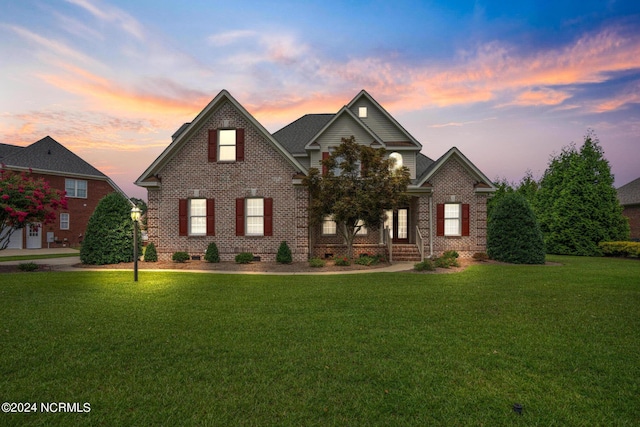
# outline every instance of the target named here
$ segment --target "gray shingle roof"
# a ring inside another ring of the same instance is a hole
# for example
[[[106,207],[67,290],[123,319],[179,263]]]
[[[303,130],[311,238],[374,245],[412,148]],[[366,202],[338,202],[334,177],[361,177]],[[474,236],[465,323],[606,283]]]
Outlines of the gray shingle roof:
[[[416,157],[416,178],[413,183],[414,184],[420,182],[423,177],[427,174],[435,163],[435,161],[431,159],[422,153],[418,153]]]
[[[618,198],[621,205],[631,205],[640,204],[640,178],[638,178],[624,185],[617,189]]]
[[[29,168],[41,171],[47,171],[65,174],[71,174],[91,176],[102,178],[108,178],[104,174],[56,141],[48,136],[26,147],[9,146],[20,149],[18,150],[11,148],[6,150],[6,156],[0,160],[9,168],[13,167],[20,168]],[[0,147],[0,155],[5,152],[6,146],[6,144],[1,144],[5,147]]]
[[[11,155],[16,153],[23,149],[24,147],[17,146],[8,144],[4,144],[0,143],[0,163],[5,163],[4,159]]]
[[[273,136],[280,144],[292,154],[306,154],[305,146],[310,140],[314,136],[334,117],[334,114],[307,114],[274,133]]]

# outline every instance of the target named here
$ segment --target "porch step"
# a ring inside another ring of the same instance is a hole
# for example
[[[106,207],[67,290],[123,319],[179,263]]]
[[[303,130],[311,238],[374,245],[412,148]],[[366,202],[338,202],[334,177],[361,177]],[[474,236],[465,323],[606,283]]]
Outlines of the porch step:
[[[399,261],[413,261],[418,262],[421,260],[421,256],[417,246],[414,244],[392,244],[392,259],[394,262]]]

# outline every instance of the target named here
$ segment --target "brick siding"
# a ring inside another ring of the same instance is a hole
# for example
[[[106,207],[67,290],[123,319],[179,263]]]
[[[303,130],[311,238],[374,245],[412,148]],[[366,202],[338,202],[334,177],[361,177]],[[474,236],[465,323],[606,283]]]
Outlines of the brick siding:
[[[239,252],[250,252],[264,261],[275,261],[277,250],[282,241],[287,241],[295,261],[305,261],[308,257],[307,204],[307,189],[292,185],[292,177],[297,172],[264,136],[249,120],[227,101],[209,116],[202,126],[167,163],[159,173],[161,181],[160,189],[148,189],[148,226],[149,242],[154,242],[160,260],[169,260],[175,251],[184,251],[192,255],[203,255],[209,243],[215,242],[219,250],[221,261],[232,261]],[[235,199],[255,196],[273,199],[273,236],[236,236],[235,223]],[[215,236],[179,236],[178,204],[180,199],[215,198]],[[244,161],[223,163],[217,162],[208,162],[208,130],[222,128],[226,120],[229,127],[245,129]]]
[[[629,221],[630,229],[630,239],[640,239],[640,205],[634,205],[632,206],[625,206],[623,211],[623,215],[627,217]]]

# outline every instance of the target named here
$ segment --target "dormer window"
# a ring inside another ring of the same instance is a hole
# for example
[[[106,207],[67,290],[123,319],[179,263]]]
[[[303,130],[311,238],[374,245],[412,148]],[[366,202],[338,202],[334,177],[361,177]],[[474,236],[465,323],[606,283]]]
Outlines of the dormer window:
[[[358,117],[361,118],[366,118],[367,116],[367,107],[365,106],[363,107],[359,107],[358,112]]]

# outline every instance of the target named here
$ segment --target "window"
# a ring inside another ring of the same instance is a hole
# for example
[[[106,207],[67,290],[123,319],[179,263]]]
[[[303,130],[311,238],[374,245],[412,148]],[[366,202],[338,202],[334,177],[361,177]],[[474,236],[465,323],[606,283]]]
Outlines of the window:
[[[361,226],[361,228],[356,232],[356,236],[363,236],[368,234],[368,231],[365,225],[364,224],[363,220],[359,220],[356,225],[357,226]]]
[[[65,179],[65,189],[67,197],[78,198],[87,198],[87,180]]]
[[[366,106],[362,107],[359,107],[358,113],[358,117],[361,118],[366,118],[367,116],[368,111]]]
[[[221,161],[236,161],[236,129],[222,129],[217,132],[219,132],[218,139],[219,147],[218,151],[219,155],[218,160]]]
[[[389,155],[389,159],[391,159],[395,161],[391,170],[397,170],[403,167],[403,158],[401,154],[396,152],[394,152]]]
[[[461,205],[456,203],[448,203],[444,205],[444,236],[461,236]]]
[[[60,229],[63,230],[69,230],[70,226],[70,218],[69,213],[60,213],[60,218],[59,216],[60,222]]]
[[[207,212],[206,199],[189,199],[189,235],[206,235],[207,229]]]
[[[332,216],[325,216],[323,220],[322,227],[322,235],[336,235],[337,231],[337,228],[335,220],[334,222]]]
[[[246,201],[246,236],[260,236],[264,235],[264,199],[260,198],[248,198]]]

